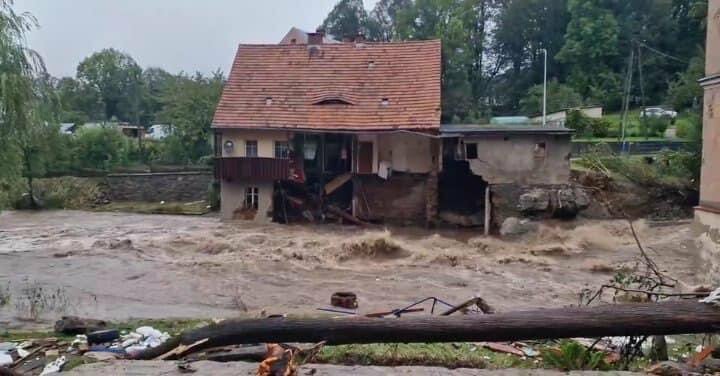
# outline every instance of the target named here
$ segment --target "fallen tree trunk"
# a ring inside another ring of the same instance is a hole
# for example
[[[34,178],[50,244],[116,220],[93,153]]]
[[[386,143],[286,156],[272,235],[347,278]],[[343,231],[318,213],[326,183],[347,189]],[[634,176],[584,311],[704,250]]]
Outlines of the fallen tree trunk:
[[[292,319],[284,318],[240,320],[227,320],[202,328],[189,331],[137,356],[138,359],[150,359],[167,352],[180,345],[189,345],[207,338],[202,348],[236,344],[293,342],[310,343],[325,341],[330,345],[337,344],[379,343],[512,341],[521,340],[587,337],[705,333],[720,331],[720,307],[693,301],[675,301],[673,302],[612,305],[535,310],[472,316],[418,317],[395,319],[378,319],[357,317],[337,318]]]

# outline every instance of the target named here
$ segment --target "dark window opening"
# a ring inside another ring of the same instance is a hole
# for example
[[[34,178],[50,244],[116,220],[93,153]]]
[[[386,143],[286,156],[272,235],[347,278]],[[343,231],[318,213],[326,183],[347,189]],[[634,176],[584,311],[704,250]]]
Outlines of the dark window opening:
[[[245,152],[246,157],[257,157],[258,155],[258,144],[256,140],[247,140],[246,143],[246,154]]]
[[[467,143],[465,144],[466,154],[466,159],[470,160],[473,159],[477,159],[478,157],[478,151],[477,144],[475,143]]]

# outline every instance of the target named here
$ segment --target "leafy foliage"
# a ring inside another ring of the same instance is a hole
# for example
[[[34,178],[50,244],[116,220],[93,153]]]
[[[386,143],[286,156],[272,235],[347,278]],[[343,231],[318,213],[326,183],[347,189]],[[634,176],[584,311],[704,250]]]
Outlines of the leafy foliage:
[[[601,118],[591,118],[585,115],[579,110],[570,110],[568,114],[566,122],[567,127],[575,130],[578,137],[596,137],[600,138],[607,137],[610,135],[611,124],[605,119]]]
[[[105,126],[97,128],[81,128],[77,133],[75,141],[75,157],[77,158],[78,166],[82,168],[102,170],[109,170],[114,167],[129,163],[129,156],[135,143],[132,143],[115,128]]]
[[[543,351],[543,360],[551,367],[557,368],[565,371],[578,370],[606,370],[608,367],[604,360],[605,355],[603,352],[591,350],[575,341],[564,341],[560,344],[560,348],[556,350],[549,350]]]
[[[341,39],[345,37],[354,37],[360,34],[368,36],[371,28],[369,24],[369,19],[362,0],[340,0],[335,6],[323,23],[323,27],[327,33],[337,38]]]
[[[108,120],[114,117],[123,121],[139,122],[140,112],[140,101],[142,93],[142,70],[130,55],[111,48],[93,54],[80,63],[77,70],[77,77],[82,84],[87,85],[98,92],[104,106],[104,120]]]
[[[175,77],[168,82],[160,98],[163,108],[157,115],[160,120],[173,126],[173,133],[166,141],[165,160],[169,162],[182,163],[196,161],[201,157],[211,153],[210,144],[211,133],[210,129],[215,110],[221,94],[225,76],[220,72],[216,72],[209,78],[198,73],[194,76],[180,75]]]

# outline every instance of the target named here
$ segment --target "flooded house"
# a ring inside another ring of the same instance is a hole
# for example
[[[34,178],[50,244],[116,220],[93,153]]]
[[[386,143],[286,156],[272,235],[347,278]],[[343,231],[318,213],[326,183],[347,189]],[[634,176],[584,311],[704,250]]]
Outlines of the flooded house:
[[[327,44],[322,31],[308,34],[307,41],[274,45],[240,45],[213,121],[215,135],[216,178],[220,181],[222,218],[278,222],[335,220],[354,223],[371,222],[425,225],[446,224],[499,228],[502,220],[531,189],[536,196],[531,211],[538,212],[550,208],[570,178],[570,130],[561,126],[543,127],[529,123],[518,126],[498,125],[441,125],[441,46],[438,40],[383,43],[372,43],[359,39]]]
[[[283,223],[296,219],[325,220],[329,217],[353,221],[424,222],[435,217],[437,210],[438,171],[440,167],[440,101],[441,45],[439,40],[386,43],[369,43],[360,38],[351,42],[325,43],[323,32],[309,33],[306,44],[240,45],[213,121],[215,133],[216,174],[221,186],[221,216],[226,219],[275,220]]]

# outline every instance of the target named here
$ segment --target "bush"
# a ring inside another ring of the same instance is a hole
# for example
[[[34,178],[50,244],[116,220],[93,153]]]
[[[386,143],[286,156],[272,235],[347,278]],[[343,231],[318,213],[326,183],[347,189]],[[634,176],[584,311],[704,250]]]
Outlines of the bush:
[[[639,126],[639,136],[646,137],[646,138],[653,137],[663,137],[670,123],[670,119],[662,117],[645,117],[641,118]]]
[[[78,167],[84,168],[97,169],[108,171],[117,166],[127,165],[133,156],[137,156],[137,147],[136,143],[126,138],[118,129],[109,127],[80,129],[75,140],[75,157],[77,161]]]
[[[585,115],[579,110],[570,110],[567,116],[566,125],[570,128],[576,131],[576,136],[583,137],[593,137],[602,138],[610,136],[612,124],[608,120],[600,118],[591,118]]]

